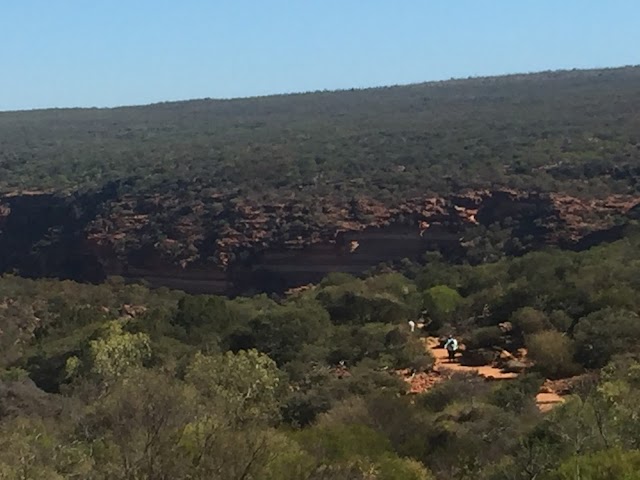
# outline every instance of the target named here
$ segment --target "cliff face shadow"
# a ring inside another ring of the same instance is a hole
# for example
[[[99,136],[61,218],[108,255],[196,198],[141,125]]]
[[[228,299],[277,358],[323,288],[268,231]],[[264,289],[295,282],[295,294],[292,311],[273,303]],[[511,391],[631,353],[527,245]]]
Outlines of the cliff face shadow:
[[[0,197],[0,272],[14,272],[25,277],[55,277],[97,283],[115,274],[131,281],[143,281],[154,287],[166,287],[194,293],[226,294],[281,293],[291,288],[318,282],[329,273],[340,272],[358,275],[378,266],[403,260],[420,261],[426,252],[435,250],[451,261],[467,261],[464,238],[493,230],[503,232],[519,249],[504,254],[520,254],[549,244],[579,250],[621,238],[628,220],[637,217],[638,199],[631,198],[586,202],[571,198],[509,191],[484,191],[444,198],[414,200],[395,208],[386,209],[376,204],[363,206],[369,223],[359,219],[363,212],[335,209],[339,213],[322,225],[305,225],[291,212],[293,207],[281,206],[226,207],[212,215],[203,205],[182,205],[174,198],[175,214],[166,215],[157,196],[153,197],[158,206],[149,210],[149,200],[124,199],[118,192],[118,185],[112,184],[96,192],[64,196],[49,194],[29,194]],[[612,223],[613,213],[619,217]]]

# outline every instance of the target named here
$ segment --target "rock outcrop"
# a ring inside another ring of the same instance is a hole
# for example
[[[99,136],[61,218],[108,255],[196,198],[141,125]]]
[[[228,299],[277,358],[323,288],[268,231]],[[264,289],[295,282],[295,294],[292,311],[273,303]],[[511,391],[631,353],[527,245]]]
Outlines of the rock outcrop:
[[[405,258],[420,259],[426,251],[436,249],[453,258],[464,258],[476,241],[492,229],[506,232],[509,241],[500,246],[509,254],[519,254],[544,245],[583,248],[618,235],[628,213],[638,210],[640,198],[625,196],[586,200],[561,195],[498,190],[469,191],[447,197],[414,198],[391,206],[364,197],[343,203],[324,198],[312,203],[294,200],[261,203],[243,198],[236,193],[222,194],[205,190],[159,193],[119,193],[116,187],[110,186],[97,192],[65,196],[34,192],[0,196],[0,272],[14,271],[27,276],[55,276],[86,281],[100,281],[110,275],[145,280],[155,286],[167,286],[193,292],[230,293],[266,291],[278,292],[317,281],[329,272],[360,273],[384,262],[392,262]]]

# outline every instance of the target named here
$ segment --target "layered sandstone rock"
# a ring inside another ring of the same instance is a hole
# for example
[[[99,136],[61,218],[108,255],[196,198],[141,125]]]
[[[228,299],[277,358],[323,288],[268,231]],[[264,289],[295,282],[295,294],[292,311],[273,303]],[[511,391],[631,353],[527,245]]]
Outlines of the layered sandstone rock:
[[[241,285],[260,291],[268,290],[279,291],[317,281],[325,274],[336,271],[359,273],[379,264],[404,258],[419,259],[428,249],[442,248],[463,254],[465,236],[496,225],[520,241],[522,251],[546,244],[568,246],[582,243],[587,246],[605,239],[640,203],[639,197],[623,196],[586,200],[558,194],[544,194],[502,190],[480,190],[464,192],[448,197],[436,196],[410,199],[389,207],[373,199],[362,198],[343,203],[324,197],[304,204],[295,200],[261,203],[244,199],[235,194],[179,192],[126,194],[104,191],[89,195],[57,196],[50,193],[33,193],[0,197],[0,270],[15,269],[26,275],[51,275],[95,281],[110,275],[144,279],[153,284],[200,292],[227,292]]]

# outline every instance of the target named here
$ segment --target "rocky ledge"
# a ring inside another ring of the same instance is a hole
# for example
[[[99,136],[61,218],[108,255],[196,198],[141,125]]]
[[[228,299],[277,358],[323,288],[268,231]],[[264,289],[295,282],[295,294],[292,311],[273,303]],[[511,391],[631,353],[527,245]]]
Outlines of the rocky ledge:
[[[438,250],[453,259],[487,260],[478,252],[478,245],[495,236],[503,253],[516,255],[546,245],[557,245],[570,248],[585,248],[603,241],[615,239],[629,220],[640,215],[640,198],[623,195],[587,200],[564,195],[498,190],[469,191],[447,197],[435,196],[410,199],[390,207],[367,197],[340,203],[326,198],[318,199],[311,205],[293,200],[281,202],[260,202],[243,199],[237,195],[203,191],[174,193],[121,194],[113,187],[98,192],[70,195],[30,192],[0,196],[0,270],[30,276],[55,276],[83,281],[100,281],[111,275],[145,280],[155,286],[166,286],[193,292],[226,293],[269,291],[277,292],[318,280],[331,271],[360,273],[383,262],[420,259],[427,250]]]

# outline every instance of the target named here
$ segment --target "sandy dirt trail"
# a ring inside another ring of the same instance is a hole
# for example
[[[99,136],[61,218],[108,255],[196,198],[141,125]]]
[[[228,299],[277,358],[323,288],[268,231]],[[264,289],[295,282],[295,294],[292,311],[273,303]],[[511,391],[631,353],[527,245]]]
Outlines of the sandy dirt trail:
[[[435,360],[433,370],[439,373],[454,373],[461,372],[476,373],[485,378],[493,380],[505,380],[517,378],[518,374],[504,372],[499,368],[492,366],[484,366],[474,367],[461,365],[458,360],[459,353],[454,362],[450,362],[448,358],[448,353],[444,348],[440,348],[438,339],[433,337],[423,339],[425,346],[431,353]]]
[[[476,373],[488,380],[508,380],[517,378],[519,374],[515,373],[505,372],[494,366],[486,366],[474,367],[461,365],[457,359],[453,362],[449,361],[447,351],[441,347],[437,338],[431,337],[422,339],[426,349],[428,349],[435,359],[433,370],[437,375],[445,375],[460,372]],[[564,402],[564,399],[556,393],[548,391],[542,391],[536,395],[536,403],[541,412],[545,412],[549,411],[554,407]],[[431,387],[436,382],[430,382]]]

